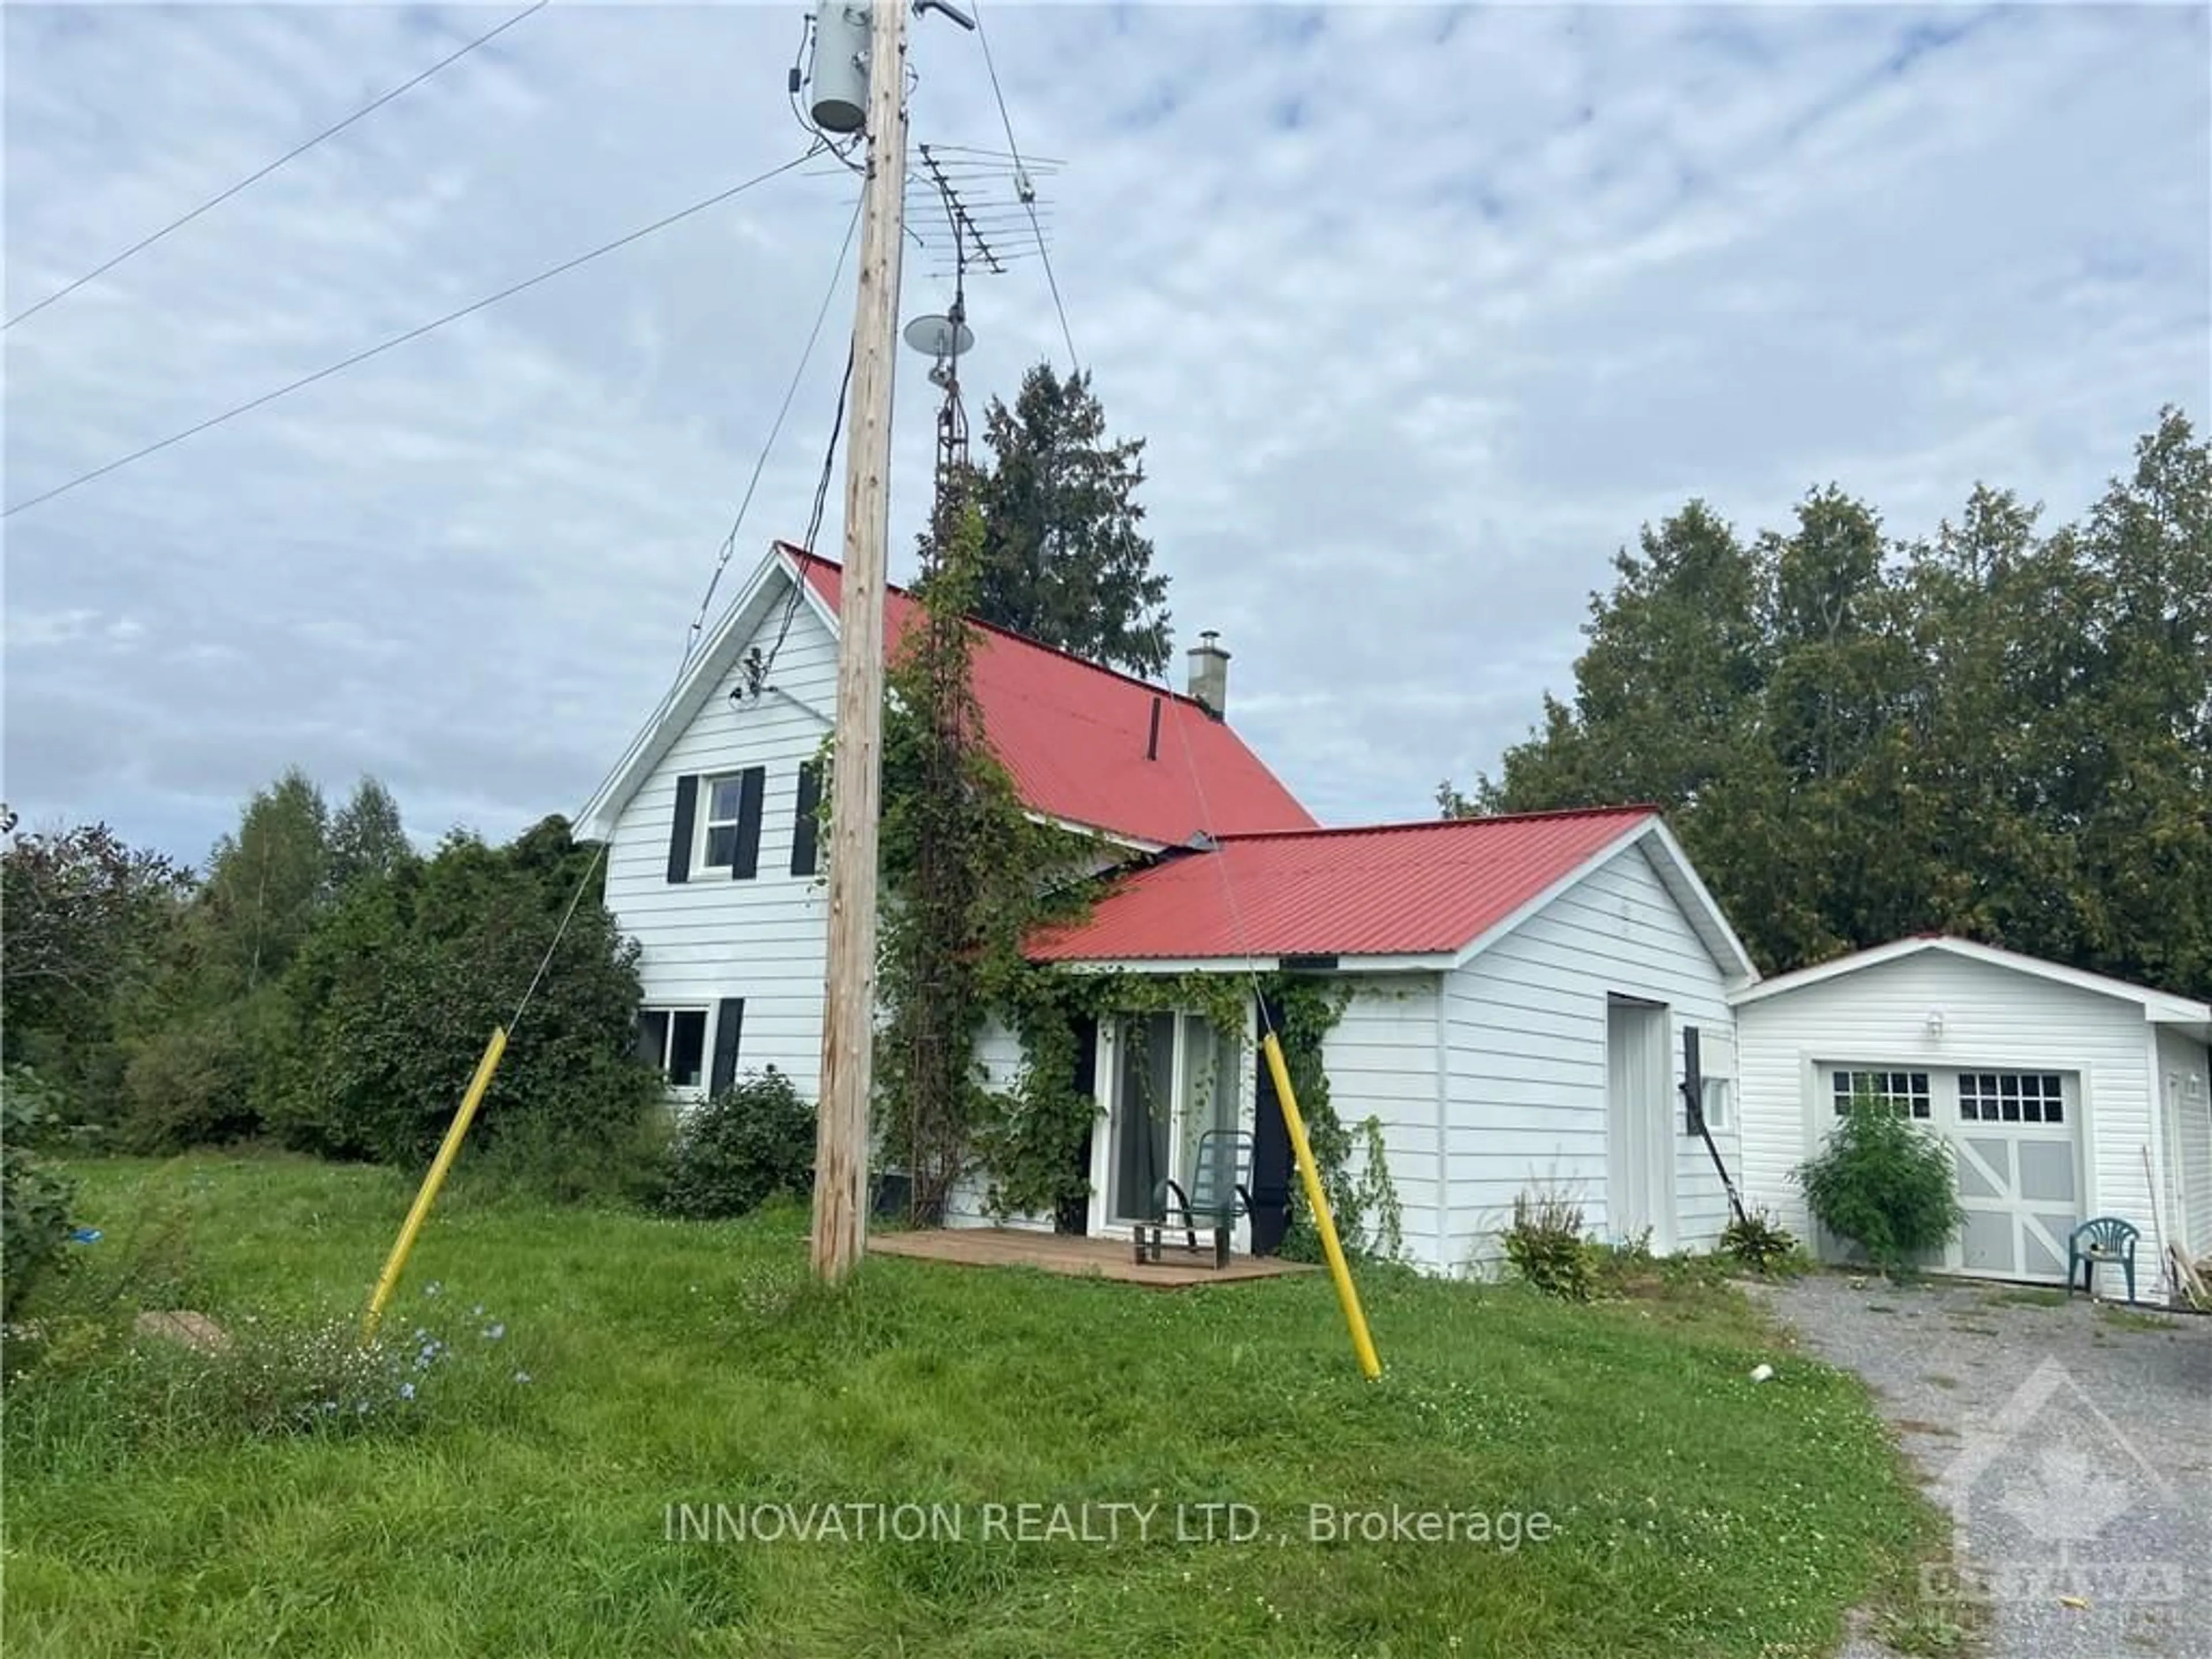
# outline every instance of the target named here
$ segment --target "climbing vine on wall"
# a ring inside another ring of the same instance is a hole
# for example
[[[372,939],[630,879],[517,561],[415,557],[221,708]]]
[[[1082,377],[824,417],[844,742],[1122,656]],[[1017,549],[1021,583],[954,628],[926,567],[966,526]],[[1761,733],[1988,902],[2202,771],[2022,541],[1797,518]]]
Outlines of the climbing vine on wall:
[[[949,512],[915,592],[921,615],[904,633],[889,664],[884,730],[878,986],[887,1018],[878,1034],[874,1117],[882,1161],[907,1170],[914,1218],[927,1225],[940,1222],[951,1192],[973,1165],[988,1127],[1001,1113],[977,1069],[975,1044],[987,1014],[1021,978],[1020,941],[1074,901],[1085,864],[1086,840],[1028,819],[1007,775],[988,749],[969,672],[974,635],[966,620],[973,603],[981,522],[971,507]]]
[[[1166,1012],[1202,1014],[1217,1031],[1243,1038],[1256,992],[1273,1014],[1325,1193],[1347,1250],[1395,1255],[1401,1247],[1397,1206],[1375,1120],[1347,1130],[1331,1105],[1322,1045],[1349,999],[1342,985],[1306,975],[1085,973],[1025,960],[1021,946],[1038,929],[1086,915],[1110,848],[1100,839],[1030,821],[1006,772],[989,750],[970,676],[971,611],[981,524],[972,510],[957,513],[926,553],[919,624],[908,628],[888,666],[884,761],[878,990],[884,1010],[877,1043],[875,1121],[878,1164],[908,1172],[914,1219],[934,1225],[962,1180],[980,1176],[987,1207],[1000,1216],[1079,1209],[1091,1193],[1082,1147],[1102,1118],[1091,1091],[1077,1090],[1079,1033],[1091,1021]],[[976,1064],[976,1038],[994,1014],[1021,1040],[1024,1060],[1014,1078],[993,1089]],[[1285,1254],[1318,1256],[1318,1239],[1295,1174]]]
[[[1267,994],[1281,1001],[1281,1023],[1278,1034],[1322,1186],[1342,1245],[1352,1256],[1397,1260],[1404,1250],[1399,1202],[1389,1172],[1380,1120],[1371,1115],[1354,1126],[1346,1126],[1335,1109],[1322,1060],[1324,1042],[1351,1000],[1349,987],[1285,974]],[[1290,1225],[1280,1252],[1292,1260],[1319,1261],[1323,1255],[1318,1228],[1299,1184],[1294,1179]]]
[[[1340,1242],[1354,1255],[1395,1260],[1403,1254],[1401,1215],[1376,1118],[1348,1128],[1338,1117],[1322,1060],[1323,1043],[1350,999],[1341,982],[1281,973],[1153,975],[1128,972],[1074,972],[1029,966],[1012,1025],[1023,1037],[1027,1061],[1020,1084],[989,1129],[982,1148],[989,1205],[994,1213],[1050,1212],[1090,1193],[1079,1159],[1083,1139],[1100,1121],[1092,1096],[1075,1090],[1075,1032],[1085,1016],[1103,1021],[1158,1012],[1199,1013],[1218,1032],[1243,1036],[1255,994],[1274,1012],[1278,1036]],[[1319,1236],[1296,1172],[1291,1178],[1291,1222],[1281,1251],[1294,1259],[1320,1260]],[[1240,1066],[1259,1064],[1255,1054],[1239,1048]]]

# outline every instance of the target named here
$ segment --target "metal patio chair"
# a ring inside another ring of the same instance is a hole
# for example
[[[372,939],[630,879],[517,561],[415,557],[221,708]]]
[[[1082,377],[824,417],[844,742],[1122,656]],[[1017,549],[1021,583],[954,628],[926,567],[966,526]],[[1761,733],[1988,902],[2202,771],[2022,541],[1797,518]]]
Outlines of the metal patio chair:
[[[1208,1130],[1200,1136],[1189,1192],[1171,1176],[1162,1182],[1155,1196],[1155,1218],[1137,1224],[1134,1257],[1139,1263],[1161,1261],[1164,1235],[1170,1231],[1184,1231],[1188,1250],[1198,1253],[1197,1232],[1203,1227],[1212,1234],[1212,1266],[1220,1269],[1229,1261],[1231,1233],[1238,1217],[1252,1212],[1249,1183],[1254,1145],[1253,1135],[1242,1131]]]

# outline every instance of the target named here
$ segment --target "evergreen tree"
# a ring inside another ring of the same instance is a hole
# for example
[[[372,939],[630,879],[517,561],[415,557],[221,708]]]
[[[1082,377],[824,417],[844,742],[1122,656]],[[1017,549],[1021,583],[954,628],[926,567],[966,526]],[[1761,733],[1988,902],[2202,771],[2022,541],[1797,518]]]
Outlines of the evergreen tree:
[[[984,435],[992,459],[969,481],[984,529],[974,581],[975,617],[1091,660],[1152,678],[1165,672],[1170,653],[1166,577],[1152,573],[1152,543],[1139,532],[1144,513],[1135,495],[1144,479],[1141,440],[1108,441],[1103,411],[1085,374],[1060,378],[1048,362],[1029,370],[1012,410],[994,398],[987,411]]]

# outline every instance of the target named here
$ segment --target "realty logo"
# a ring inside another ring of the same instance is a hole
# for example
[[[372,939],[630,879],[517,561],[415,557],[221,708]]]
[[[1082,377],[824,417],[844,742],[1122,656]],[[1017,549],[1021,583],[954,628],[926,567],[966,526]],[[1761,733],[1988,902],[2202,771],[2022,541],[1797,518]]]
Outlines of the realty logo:
[[[1936,1486],[1954,1518],[1965,1564],[1923,1571],[1923,1591],[1951,1598],[1995,1601],[2056,1597],[2083,1603],[2181,1600],[2185,1576],[2179,1561],[2148,1559],[2115,1524],[2142,1507],[2180,1510],[2172,1485],[2057,1360],[2048,1358],[1983,1422],[1969,1425],[1963,1448]]]

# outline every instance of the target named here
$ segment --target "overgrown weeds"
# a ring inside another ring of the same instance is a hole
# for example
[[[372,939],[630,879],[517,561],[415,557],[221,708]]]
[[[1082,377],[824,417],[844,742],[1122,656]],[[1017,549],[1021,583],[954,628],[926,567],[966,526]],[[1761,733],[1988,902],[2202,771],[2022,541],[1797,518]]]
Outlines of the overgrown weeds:
[[[1719,1251],[1747,1268],[1763,1276],[1796,1276],[1807,1270],[1810,1264],[1796,1237],[1768,1211],[1761,1207],[1732,1218],[1719,1238]]]
[[[1586,1235],[1583,1207],[1568,1195],[1553,1188],[1516,1194],[1511,1220],[1501,1238],[1508,1262],[1521,1279],[1544,1294],[1572,1302],[1589,1302],[1597,1289],[1595,1249]]]

